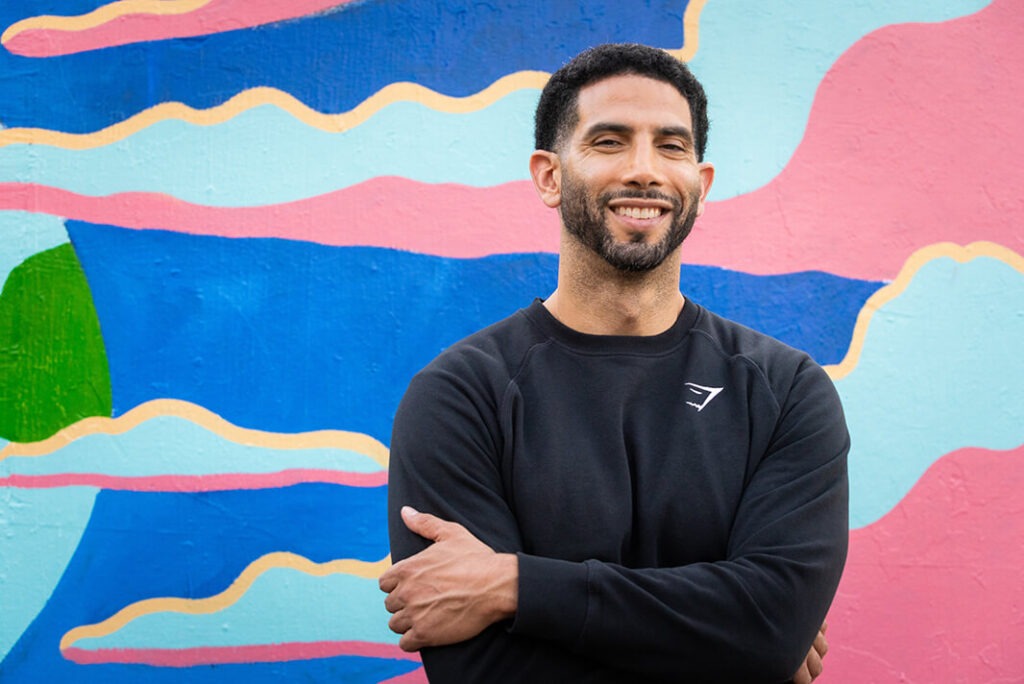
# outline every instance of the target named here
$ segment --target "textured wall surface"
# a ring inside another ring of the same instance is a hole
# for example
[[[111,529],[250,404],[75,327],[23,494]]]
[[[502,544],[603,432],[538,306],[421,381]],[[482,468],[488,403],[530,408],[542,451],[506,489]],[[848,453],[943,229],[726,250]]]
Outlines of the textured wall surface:
[[[1024,165],[1024,7],[1016,0],[866,0],[833,4],[811,0],[677,0],[548,2],[441,0],[21,0],[0,3],[0,620],[0,678],[5,682],[423,682],[419,660],[397,649],[375,580],[388,563],[385,515],[389,430],[395,407],[411,375],[450,343],[552,291],[557,267],[558,219],[537,200],[528,179],[533,107],[548,74],[585,46],[608,41],[643,41],[689,61],[709,92],[712,127],[708,156],[718,169],[710,205],[684,248],[683,291],[702,304],[810,352],[832,375],[845,403],[851,431],[851,557],[831,615],[825,682],[1024,682]]]

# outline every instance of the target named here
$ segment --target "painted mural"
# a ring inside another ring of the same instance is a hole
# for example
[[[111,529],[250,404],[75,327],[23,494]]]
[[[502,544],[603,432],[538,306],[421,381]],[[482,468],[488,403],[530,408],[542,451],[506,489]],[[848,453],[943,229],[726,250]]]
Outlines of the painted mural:
[[[851,552],[831,615],[825,682],[1024,682],[1024,165],[1024,7],[1016,0],[778,0],[517,1],[416,0],[22,0],[0,4],[0,680],[7,682],[424,682],[418,658],[397,648],[375,580],[389,563],[384,510],[390,422],[410,376],[446,346],[554,289],[558,219],[535,198],[528,176],[533,106],[549,73],[586,46],[607,41],[646,42],[688,61],[707,86],[712,122],[708,157],[718,168],[710,205],[684,247],[683,290],[695,301],[810,352],[830,372],[843,398],[851,430]]]

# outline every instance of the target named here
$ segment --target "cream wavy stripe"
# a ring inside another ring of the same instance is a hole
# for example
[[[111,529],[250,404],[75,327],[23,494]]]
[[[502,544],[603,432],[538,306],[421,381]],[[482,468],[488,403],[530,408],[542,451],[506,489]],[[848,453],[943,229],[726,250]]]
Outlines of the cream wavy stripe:
[[[168,119],[178,119],[190,124],[204,126],[221,124],[250,109],[265,105],[276,106],[309,126],[334,133],[342,132],[356,127],[390,104],[405,101],[419,102],[437,111],[455,114],[467,113],[483,109],[515,91],[528,88],[542,88],[548,77],[544,72],[524,71],[505,76],[478,93],[464,97],[454,97],[441,94],[418,84],[407,82],[389,84],[350,111],[338,114],[327,114],[313,110],[290,94],[275,88],[263,86],[244,90],[220,105],[205,109],[196,109],[179,102],[162,103],[145,110],[123,121],[96,132],[80,134],[33,128],[13,128],[0,130],[0,147],[13,144],[37,144],[76,150],[91,149],[118,142],[148,127]]]
[[[231,585],[221,593],[202,599],[167,597],[148,599],[128,605],[109,618],[98,623],[76,627],[65,633],[60,642],[61,651],[70,647],[80,640],[88,638],[103,638],[118,631],[134,620],[147,615],[165,612],[173,612],[194,615],[212,614],[224,610],[239,601],[252,586],[258,577],[272,569],[289,568],[317,577],[323,577],[333,574],[346,574],[369,579],[378,578],[391,564],[390,554],[377,562],[343,559],[319,563],[290,552],[273,552],[259,558],[246,567]]]
[[[946,242],[933,244],[915,251],[907,260],[895,280],[879,290],[866,301],[856,320],[849,350],[843,360],[838,364],[824,367],[833,381],[843,378],[850,374],[859,362],[872,318],[884,306],[898,297],[904,292],[919,270],[931,261],[941,258],[950,258],[959,263],[964,263],[980,257],[987,257],[999,259],[1024,275],[1024,257],[1010,249],[992,242],[980,241],[963,246],[955,243]]]
[[[255,87],[237,94],[222,104],[206,109],[197,109],[179,102],[161,103],[99,131],[88,133],[71,133],[35,128],[12,128],[0,130],[0,147],[13,144],[37,144],[76,150],[92,149],[117,142],[161,121],[176,119],[195,125],[208,126],[223,123],[248,110],[263,105],[274,105],[309,126],[330,132],[343,132],[362,124],[386,106],[403,101],[417,102],[442,113],[461,114],[482,110],[518,90],[543,88],[551,74],[541,71],[520,71],[500,78],[483,90],[465,97],[447,96],[415,83],[405,82],[389,84],[349,111],[337,114],[326,114],[312,109],[290,94],[272,87]],[[665,51],[684,61],[691,59],[696,52],[699,16],[707,0],[692,0],[684,13],[684,43],[682,48]]]
[[[175,399],[157,399],[142,404],[118,417],[93,417],[84,419],[64,429],[47,439],[30,443],[11,442],[0,450],[0,461],[10,457],[30,457],[47,455],[59,450],[74,440],[94,434],[121,435],[151,419],[168,416],[184,418],[224,438],[239,444],[281,450],[336,448],[351,450],[366,455],[386,469],[389,462],[389,452],[386,446],[372,437],[363,433],[337,430],[324,430],[299,433],[279,433],[239,427],[198,405]]]
[[[0,43],[6,43],[20,33],[30,30],[81,31],[92,29],[124,16],[138,14],[161,15],[178,15],[190,13],[210,3],[213,0],[118,0],[82,15],[70,16],[40,15],[24,19],[13,24],[0,36]]]

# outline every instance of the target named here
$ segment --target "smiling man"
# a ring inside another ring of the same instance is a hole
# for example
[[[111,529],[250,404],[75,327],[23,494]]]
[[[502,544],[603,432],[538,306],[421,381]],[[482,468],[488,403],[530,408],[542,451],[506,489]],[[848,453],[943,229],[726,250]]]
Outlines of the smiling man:
[[[536,115],[536,148],[529,169],[541,201],[560,212],[562,226],[557,289],[547,297],[448,349],[413,379],[395,417],[389,484],[389,522],[394,565],[379,581],[403,649],[420,651],[431,682],[809,681],[819,673],[826,646],[823,623],[845,561],[848,532],[846,456],[850,442],[837,395],[825,373],[804,353],[718,316],[681,294],[681,246],[703,208],[715,171],[703,158],[708,126],[704,91],[684,65],[662,51],[635,45],[605,45],[583,53],[553,75],[541,96]]]

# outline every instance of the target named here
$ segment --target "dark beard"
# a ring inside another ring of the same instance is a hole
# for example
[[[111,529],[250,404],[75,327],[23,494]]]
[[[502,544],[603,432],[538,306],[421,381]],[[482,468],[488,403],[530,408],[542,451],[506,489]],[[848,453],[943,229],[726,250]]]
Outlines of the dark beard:
[[[618,270],[630,273],[644,273],[657,267],[681,245],[690,232],[696,218],[699,204],[699,195],[694,193],[684,215],[681,202],[658,191],[624,190],[599,196],[595,206],[589,203],[585,186],[568,174],[563,173],[563,186],[561,196],[560,212],[563,224],[568,232]],[[651,199],[672,202],[672,223],[670,229],[661,240],[653,244],[647,244],[639,234],[632,242],[624,243],[616,241],[609,230],[603,212],[609,201],[622,198]]]

